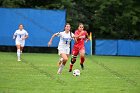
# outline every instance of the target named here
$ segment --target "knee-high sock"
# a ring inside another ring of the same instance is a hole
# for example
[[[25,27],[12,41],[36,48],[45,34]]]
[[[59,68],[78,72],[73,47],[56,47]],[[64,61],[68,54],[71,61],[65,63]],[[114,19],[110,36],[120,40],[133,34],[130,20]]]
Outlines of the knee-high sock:
[[[73,66],[74,65],[70,63],[70,70],[72,70]]]
[[[20,61],[20,49],[17,49],[17,56]]]
[[[85,60],[84,56],[83,58],[82,56],[80,59],[80,64],[83,64]]]
[[[62,72],[64,65],[62,63],[59,68],[57,73],[60,74]]]
[[[70,68],[68,69],[72,70],[73,66],[73,65],[76,61],[76,58],[78,57],[75,57],[71,58]]]

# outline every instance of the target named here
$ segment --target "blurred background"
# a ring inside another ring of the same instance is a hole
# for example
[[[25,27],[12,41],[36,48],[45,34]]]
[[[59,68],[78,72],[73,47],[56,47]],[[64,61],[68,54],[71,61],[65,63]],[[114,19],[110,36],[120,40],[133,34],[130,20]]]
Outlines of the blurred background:
[[[51,35],[55,32],[63,30],[65,23],[67,22],[71,24],[71,30],[74,34],[74,32],[77,28],[78,24],[82,22],[85,26],[85,30],[87,30],[89,34],[91,39],[90,42],[87,47],[87,50],[90,49],[88,53],[86,54],[107,55],[123,55],[140,56],[140,47],[139,49],[140,43],[140,1],[138,0],[0,0],[0,32],[1,36],[0,41],[1,42],[0,47],[0,51],[6,51],[11,52],[16,51],[16,49],[14,45],[14,41],[10,41],[13,43],[4,43],[8,41],[3,39],[3,37],[7,38],[8,37],[12,39],[12,35],[17,28],[18,30],[18,24],[22,22],[24,26],[25,24],[25,28],[29,33],[29,38],[33,39],[29,40],[31,39],[27,40],[26,48],[24,50],[25,52],[29,52],[56,53],[57,51],[57,44],[58,40],[56,39],[55,45],[51,47],[47,47],[48,39],[50,39]],[[34,45],[32,40],[39,37],[36,37],[32,38],[31,34],[33,32],[38,33],[44,33],[40,32],[35,32],[34,29],[43,31],[47,33],[48,37],[44,39],[47,41],[43,41],[43,35],[39,35],[42,39],[41,41],[38,41],[40,45],[35,44]],[[10,34],[11,37],[7,36],[4,35],[4,32],[9,32],[8,27],[12,32]],[[12,17],[16,20],[14,24],[14,20],[11,22]],[[51,9],[54,13],[48,13]],[[42,42],[47,43],[43,45]],[[49,20],[50,19],[54,19],[53,20]],[[51,18],[48,17],[49,15]],[[55,20],[58,19],[58,21]],[[40,15],[37,14],[39,13]],[[63,15],[58,15],[61,14]],[[55,28],[57,29],[52,29]]]

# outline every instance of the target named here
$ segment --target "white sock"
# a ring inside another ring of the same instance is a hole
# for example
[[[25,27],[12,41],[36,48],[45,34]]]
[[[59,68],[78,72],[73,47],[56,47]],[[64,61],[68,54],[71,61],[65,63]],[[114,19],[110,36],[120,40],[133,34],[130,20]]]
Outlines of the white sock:
[[[19,61],[20,59],[20,49],[17,49],[17,55]]]
[[[58,70],[58,74],[60,74],[62,71],[64,66],[65,65],[61,64]]]

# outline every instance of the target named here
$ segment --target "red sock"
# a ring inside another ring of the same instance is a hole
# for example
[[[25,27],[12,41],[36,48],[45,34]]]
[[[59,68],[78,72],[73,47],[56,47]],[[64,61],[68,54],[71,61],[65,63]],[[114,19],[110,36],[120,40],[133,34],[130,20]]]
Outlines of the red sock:
[[[70,64],[70,68],[72,71],[73,64]]]
[[[80,64],[83,64],[85,60],[85,58],[83,57],[80,58],[81,60]]]

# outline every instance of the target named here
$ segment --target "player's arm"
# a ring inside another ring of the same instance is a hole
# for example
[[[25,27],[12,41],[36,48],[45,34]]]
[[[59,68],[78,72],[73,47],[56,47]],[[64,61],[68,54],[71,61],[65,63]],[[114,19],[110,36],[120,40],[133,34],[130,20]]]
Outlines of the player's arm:
[[[85,31],[81,31],[80,34],[75,33],[77,34],[75,34],[75,38],[78,38],[83,35],[84,32],[85,34]]]
[[[74,38],[74,41],[77,42],[77,38]]]
[[[13,39],[17,38],[16,37],[16,35],[13,35]]]
[[[28,38],[28,33],[26,32],[24,37],[21,39],[24,40]]]
[[[24,35],[26,36],[21,39],[24,40],[28,38],[28,35]]]
[[[29,38],[28,37],[28,35],[25,35],[25,39]]]
[[[76,30],[73,36],[75,42],[77,42],[78,34]]]
[[[16,39],[17,34],[16,31],[13,35],[13,39]]]
[[[25,39],[29,38],[28,37],[28,33],[26,31]]]
[[[50,47],[54,38],[54,37],[58,35],[58,33],[54,33],[56,34],[53,34],[49,42],[48,43],[48,47]]]
[[[75,39],[76,37],[72,32],[71,34],[71,38]]]
[[[71,34],[72,39],[73,38],[76,43],[77,41],[77,40],[76,36],[72,33]]]
[[[88,33],[86,31],[86,43],[89,39],[90,40]]]
[[[76,43],[77,41],[77,36],[73,35],[73,37],[72,37]]]

